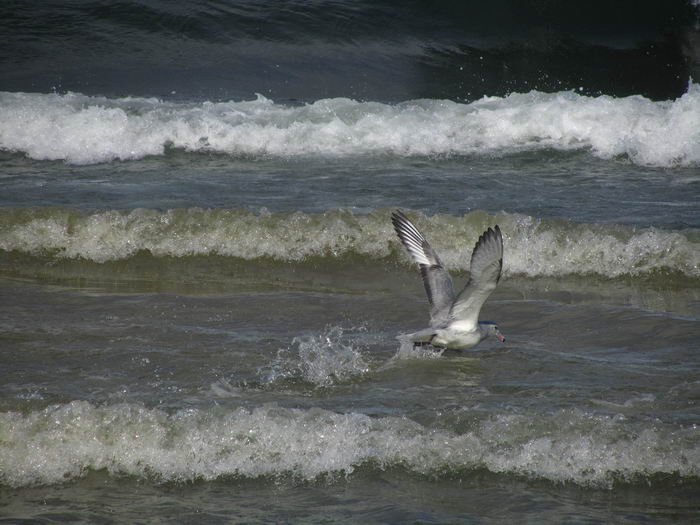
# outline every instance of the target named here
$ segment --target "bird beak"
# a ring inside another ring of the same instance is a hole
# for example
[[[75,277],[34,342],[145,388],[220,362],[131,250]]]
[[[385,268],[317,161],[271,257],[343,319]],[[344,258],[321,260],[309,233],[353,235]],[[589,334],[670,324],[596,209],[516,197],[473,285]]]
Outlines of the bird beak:
[[[502,334],[498,333],[495,334],[498,339],[501,343],[504,343],[506,339]]]

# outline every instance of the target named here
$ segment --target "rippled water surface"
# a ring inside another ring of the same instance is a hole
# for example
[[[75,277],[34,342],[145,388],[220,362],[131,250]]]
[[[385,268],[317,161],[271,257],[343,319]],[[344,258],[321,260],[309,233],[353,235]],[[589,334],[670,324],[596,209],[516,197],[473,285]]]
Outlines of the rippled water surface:
[[[0,60],[9,73],[0,77],[0,519],[45,523],[329,523],[692,523],[700,520],[700,357],[700,93],[696,79],[697,5],[671,1],[662,13],[644,3],[558,7],[502,1],[492,6],[354,3],[117,4],[0,8],[6,42]],[[403,346],[396,336],[426,327],[429,311],[420,277],[396,237],[389,216],[398,207],[414,220],[461,286],[468,279],[470,250],[483,230],[498,223],[504,236],[503,277],[480,317],[498,322],[507,342],[487,341],[465,353]]]

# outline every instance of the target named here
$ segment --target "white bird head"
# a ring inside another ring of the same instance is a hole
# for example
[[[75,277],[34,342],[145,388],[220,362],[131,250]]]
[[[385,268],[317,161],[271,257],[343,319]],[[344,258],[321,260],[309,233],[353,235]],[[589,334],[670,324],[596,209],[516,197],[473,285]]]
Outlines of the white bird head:
[[[496,337],[501,343],[505,343],[505,338],[500,332],[496,323],[489,321],[482,321],[478,323],[484,338],[491,336]]]

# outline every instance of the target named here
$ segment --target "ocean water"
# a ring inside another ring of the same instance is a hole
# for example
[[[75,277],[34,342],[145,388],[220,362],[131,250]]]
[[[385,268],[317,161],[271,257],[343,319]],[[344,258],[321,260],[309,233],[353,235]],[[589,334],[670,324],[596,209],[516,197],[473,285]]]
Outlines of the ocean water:
[[[0,523],[699,523],[700,513],[700,22],[696,2],[543,3],[539,2],[346,2],[331,2],[12,2],[0,7],[0,314]],[[480,317],[498,322],[507,343],[488,340],[469,352],[443,352],[403,346],[396,336],[425,327],[429,309],[420,277],[394,234],[389,214],[399,207],[417,223],[460,285],[467,280],[471,248],[485,228],[498,224],[505,235],[503,277]]]

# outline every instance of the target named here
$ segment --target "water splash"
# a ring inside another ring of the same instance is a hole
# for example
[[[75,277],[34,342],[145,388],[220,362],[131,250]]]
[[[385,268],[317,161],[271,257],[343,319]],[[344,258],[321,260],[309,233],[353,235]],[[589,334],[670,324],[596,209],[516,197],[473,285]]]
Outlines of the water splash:
[[[441,357],[444,353],[444,349],[433,347],[429,345],[414,345],[408,334],[404,334],[397,336],[400,345],[396,353],[391,359],[389,363],[396,361],[407,360],[417,360],[436,359]]]
[[[279,351],[275,360],[269,367],[260,371],[264,382],[273,383],[282,380],[301,380],[311,383],[317,387],[326,387],[337,383],[346,381],[368,372],[370,368],[352,338],[348,337],[342,327],[332,326],[325,329],[322,333],[295,337],[290,346]]]

